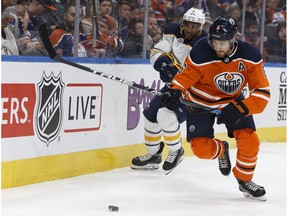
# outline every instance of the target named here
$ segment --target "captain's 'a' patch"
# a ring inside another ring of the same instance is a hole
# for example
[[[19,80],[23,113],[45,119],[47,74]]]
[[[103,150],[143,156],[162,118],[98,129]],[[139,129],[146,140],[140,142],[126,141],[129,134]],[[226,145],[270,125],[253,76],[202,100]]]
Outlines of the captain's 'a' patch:
[[[239,62],[238,67],[238,71],[245,70],[246,69],[243,62]]]

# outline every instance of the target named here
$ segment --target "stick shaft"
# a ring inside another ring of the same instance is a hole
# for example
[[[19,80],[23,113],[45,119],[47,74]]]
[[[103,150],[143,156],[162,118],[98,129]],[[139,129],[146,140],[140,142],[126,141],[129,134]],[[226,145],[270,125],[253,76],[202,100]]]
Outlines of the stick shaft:
[[[71,66],[85,71],[91,73],[95,74],[100,76],[129,86],[132,87],[143,90],[144,91],[152,93],[158,96],[161,96],[162,94],[161,92],[156,90],[157,89],[150,88],[122,78],[106,73],[93,70],[90,68],[64,59],[57,54],[54,49],[50,41],[48,34],[47,26],[44,24],[39,27],[39,33],[41,37],[43,43],[48,53],[50,58],[54,60]],[[204,111],[208,112],[212,112],[218,115],[220,111],[216,109],[212,109],[193,102],[182,99],[181,98],[180,102],[185,105],[190,106],[197,109],[201,109]]]
[[[160,96],[163,94],[155,89],[144,86],[127,80],[113,75],[102,72],[96,71],[91,69],[91,68],[66,60],[57,55],[54,58],[54,60],[71,66],[100,76],[105,78],[110,79],[117,82],[127,85],[131,87],[135,87],[135,88],[143,90],[147,92],[153,93],[158,96]]]

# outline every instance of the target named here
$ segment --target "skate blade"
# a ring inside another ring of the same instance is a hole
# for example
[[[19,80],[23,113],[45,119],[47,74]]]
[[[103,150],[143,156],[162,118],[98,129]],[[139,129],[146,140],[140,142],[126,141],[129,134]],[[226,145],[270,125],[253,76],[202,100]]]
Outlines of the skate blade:
[[[131,169],[136,170],[155,170],[159,169],[159,164],[147,164],[149,165],[141,166],[131,165]]]
[[[243,192],[244,197],[249,199],[259,201],[264,201],[262,202],[267,201],[267,199],[265,195],[264,195],[260,197],[255,197],[250,194],[246,192]]]
[[[183,155],[182,157],[178,162],[175,167],[169,170],[164,174],[167,175],[173,171],[182,161],[183,161],[184,157]]]

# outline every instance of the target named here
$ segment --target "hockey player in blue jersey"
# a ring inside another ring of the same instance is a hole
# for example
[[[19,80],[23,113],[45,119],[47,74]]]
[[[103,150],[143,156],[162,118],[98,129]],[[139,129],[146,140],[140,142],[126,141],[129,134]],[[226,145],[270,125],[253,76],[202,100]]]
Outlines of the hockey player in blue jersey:
[[[184,104],[177,109],[172,111],[162,105],[160,97],[155,96],[147,108],[143,111],[144,117],[144,136],[146,148],[148,152],[147,154],[133,158],[131,168],[139,170],[149,170],[158,169],[160,164],[162,161],[162,153],[164,146],[163,140],[164,140],[169,149],[169,153],[163,165],[163,169],[169,172],[183,160],[184,152],[182,145],[182,138],[181,134],[180,123],[184,122],[186,118],[186,108]],[[154,47],[150,55],[150,61],[155,70],[159,72],[160,77],[163,82],[168,83],[172,81],[174,76],[181,67],[190,51],[197,41],[207,35],[203,30],[203,27],[205,23],[205,16],[201,9],[190,8],[183,16],[183,20],[181,24],[174,24],[165,29],[163,37]],[[169,87],[165,86],[161,89],[163,93],[167,91]]]

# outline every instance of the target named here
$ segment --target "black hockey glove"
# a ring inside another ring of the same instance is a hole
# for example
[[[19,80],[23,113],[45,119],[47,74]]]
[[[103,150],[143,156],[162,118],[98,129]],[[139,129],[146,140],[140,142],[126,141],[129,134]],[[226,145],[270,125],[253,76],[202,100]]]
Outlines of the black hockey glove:
[[[237,100],[239,101],[234,101],[230,103],[225,107],[223,108],[221,113],[218,117],[217,120],[217,124],[219,124],[223,123],[227,125],[235,125],[244,117],[249,113],[249,110],[241,100]]]
[[[180,105],[181,104],[180,100],[182,96],[182,91],[181,91],[177,89],[176,90],[170,89],[170,90],[163,93],[161,97],[162,105],[168,108],[168,109],[173,111],[173,110],[177,109]]]
[[[158,58],[154,64],[154,69],[160,72],[160,79],[164,82],[170,82],[174,79],[173,78],[180,68],[180,66],[173,64],[173,60],[174,62],[172,55],[168,53],[166,54],[167,53],[163,54]]]

